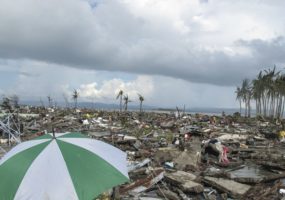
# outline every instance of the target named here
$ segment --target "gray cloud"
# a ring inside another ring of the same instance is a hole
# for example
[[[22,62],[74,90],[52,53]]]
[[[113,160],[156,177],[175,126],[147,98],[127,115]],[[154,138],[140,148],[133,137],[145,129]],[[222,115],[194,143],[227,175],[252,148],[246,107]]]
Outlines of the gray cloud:
[[[274,21],[276,16],[258,19],[265,14],[257,10],[253,15],[254,5],[258,5],[262,11],[278,13],[284,18],[277,3],[269,8],[266,4],[251,3],[241,11],[246,4],[238,3],[234,5],[225,1],[211,1],[201,6],[198,0],[191,4],[184,0],[176,7],[165,4],[165,9],[157,10],[156,4],[150,2],[145,6],[139,6],[129,1],[89,1],[66,0],[58,1],[54,0],[48,1],[23,0],[16,3],[9,0],[2,0],[0,8],[0,58],[5,59],[25,59],[36,60],[78,68],[162,75],[183,79],[191,82],[221,85],[236,85],[245,77],[253,77],[262,68],[275,64],[284,62],[284,40],[282,36],[284,29],[275,21],[271,27],[268,22]],[[245,24],[234,17],[241,15],[249,22]],[[230,27],[234,22],[237,27]],[[225,10],[224,15],[220,13]]]
[[[238,41],[238,44],[242,45],[251,49],[251,51],[254,57],[266,66],[267,66],[275,64],[280,64],[284,65],[285,61],[285,56],[284,58],[285,52],[285,40],[284,36],[280,36],[272,39],[268,41],[257,39],[249,41],[242,40]]]

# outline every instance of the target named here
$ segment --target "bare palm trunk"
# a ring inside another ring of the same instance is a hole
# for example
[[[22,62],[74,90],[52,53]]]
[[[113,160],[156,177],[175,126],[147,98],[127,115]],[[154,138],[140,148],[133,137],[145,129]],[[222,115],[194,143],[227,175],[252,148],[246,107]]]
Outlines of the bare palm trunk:
[[[285,103],[285,97],[283,97],[283,105],[281,111],[281,116],[280,116],[282,120],[283,118],[284,111]]]
[[[256,116],[259,115],[258,112],[259,114],[258,109],[258,101],[257,98],[255,103],[256,109]]]
[[[250,102],[250,98],[248,98],[248,116],[250,119],[251,115],[251,109]]]
[[[275,103],[275,99],[273,95],[271,97],[271,116],[274,117],[274,111]]]
[[[120,112],[122,112],[122,94],[120,97]]]
[[[280,94],[276,95],[274,105],[274,117],[278,117],[279,103],[279,95]]]
[[[270,97],[267,97],[267,116],[270,117]]]
[[[77,97],[75,100],[75,109],[77,109]]]
[[[281,114],[282,110],[282,95],[279,94],[279,98],[278,107],[276,114],[276,117],[280,119],[282,118]]]
[[[244,112],[244,116],[247,117],[247,103],[245,99],[244,104],[245,109]]]
[[[258,102],[258,112],[260,116],[262,112],[262,107],[261,100],[259,97]]]
[[[242,111],[241,112],[242,107],[241,109],[242,104],[241,106],[241,100],[239,100],[240,110],[240,116]]]
[[[265,99],[263,94],[262,100],[263,108],[263,115],[265,118],[266,114],[266,104]]]

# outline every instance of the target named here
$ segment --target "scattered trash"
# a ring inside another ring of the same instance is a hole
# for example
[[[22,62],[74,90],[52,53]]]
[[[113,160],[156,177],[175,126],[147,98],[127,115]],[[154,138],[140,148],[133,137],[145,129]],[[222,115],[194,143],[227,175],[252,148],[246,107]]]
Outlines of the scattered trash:
[[[22,107],[18,112],[0,114],[0,154],[0,158],[15,145],[20,142],[32,139],[50,132],[80,132],[90,137],[113,145],[127,153],[128,167],[130,182],[117,188],[117,194],[122,199],[151,199],[155,200],[164,199],[184,200],[195,199],[279,199],[284,198],[285,192],[284,181],[278,181],[285,178],[285,132],[282,127],[282,123],[278,124],[272,121],[261,118],[244,118],[239,115],[229,116],[214,116],[199,114],[190,114],[179,112],[130,112],[107,111],[84,109],[72,109],[29,107]],[[108,199],[112,192],[106,192],[102,197]]]

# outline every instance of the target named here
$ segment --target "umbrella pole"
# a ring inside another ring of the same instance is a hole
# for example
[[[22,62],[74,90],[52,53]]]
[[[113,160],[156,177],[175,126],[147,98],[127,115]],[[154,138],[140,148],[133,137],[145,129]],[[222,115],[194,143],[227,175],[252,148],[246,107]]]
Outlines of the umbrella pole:
[[[53,139],[55,139],[55,130],[52,126],[52,129]]]
[[[112,190],[112,194],[111,199],[114,200],[119,200],[120,198],[119,187],[114,187]]]

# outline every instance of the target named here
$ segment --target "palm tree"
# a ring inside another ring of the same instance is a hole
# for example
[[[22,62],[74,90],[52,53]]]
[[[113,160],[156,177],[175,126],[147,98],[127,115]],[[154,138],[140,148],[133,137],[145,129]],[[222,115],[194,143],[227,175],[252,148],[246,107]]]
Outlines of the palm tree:
[[[77,109],[77,101],[79,96],[79,92],[78,91],[74,89],[72,96],[73,99],[75,104],[75,109]]]
[[[265,86],[264,97],[265,105],[265,109],[264,107],[265,112],[264,115],[267,116],[267,115],[273,117],[274,115],[274,106],[276,92],[275,81],[276,77],[278,77],[280,72],[276,72],[276,68],[275,65],[273,69],[264,70],[265,74],[263,77],[263,79]]]
[[[282,118],[283,116],[285,104],[285,76],[283,73],[280,78],[282,83],[280,85],[280,101],[279,105],[280,104],[279,108],[280,112],[279,114],[279,118]]]
[[[128,103],[132,101],[130,100],[129,99],[128,95],[125,95],[124,98],[125,111],[127,111],[128,107]]]
[[[250,117],[251,113],[251,107],[250,103],[253,92],[252,91],[252,87],[250,82],[249,79],[244,79],[242,83],[242,85],[239,92],[240,93],[240,97],[244,103],[245,105],[245,115],[246,117]]]
[[[236,100],[240,101],[239,102],[240,109],[240,113],[241,115],[241,110],[242,96],[242,92],[240,87],[237,87],[236,92],[235,90],[236,96]]]
[[[11,114],[13,112],[11,103],[11,99],[9,97],[5,97],[4,95],[2,102],[1,107],[6,110],[8,110]]]
[[[249,96],[250,84],[248,79],[244,79],[242,83],[241,90],[242,99],[245,105],[245,116],[248,116],[249,114]]]
[[[262,72],[261,70],[260,72],[257,77],[257,78],[252,81],[252,92],[253,98],[256,102],[256,115],[261,115],[262,111],[262,104],[264,93],[264,84]]]
[[[47,96],[50,109],[52,106],[52,99],[50,95],[48,96]]]
[[[138,94],[140,103],[140,112],[142,112],[142,104],[144,100],[144,97],[142,95]]]
[[[274,82],[276,94],[275,97],[275,110],[274,117],[279,118],[281,118],[283,115],[284,105],[285,87],[285,75],[283,74],[277,76]]]
[[[251,115],[251,104],[250,104],[252,96],[252,90],[250,85],[249,88],[247,92],[247,97],[248,111],[248,116],[250,119]]]
[[[122,110],[122,100],[123,94],[123,90],[120,90],[116,98],[116,99],[120,98],[120,113]]]
[[[281,71],[277,71],[275,66],[271,69],[260,71],[256,79],[252,80],[250,84],[248,79],[243,80],[241,87],[236,89],[237,99],[241,98],[245,105],[245,115],[249,117],[250,115],[250,102],[252,97],[255,101],[256,105],[256,115],[261,115],[265,117],[279,118],[283,116],[283,113],[285,105],[285,74],[281,74]],[[241,92],[241,95],[237,94]]]

